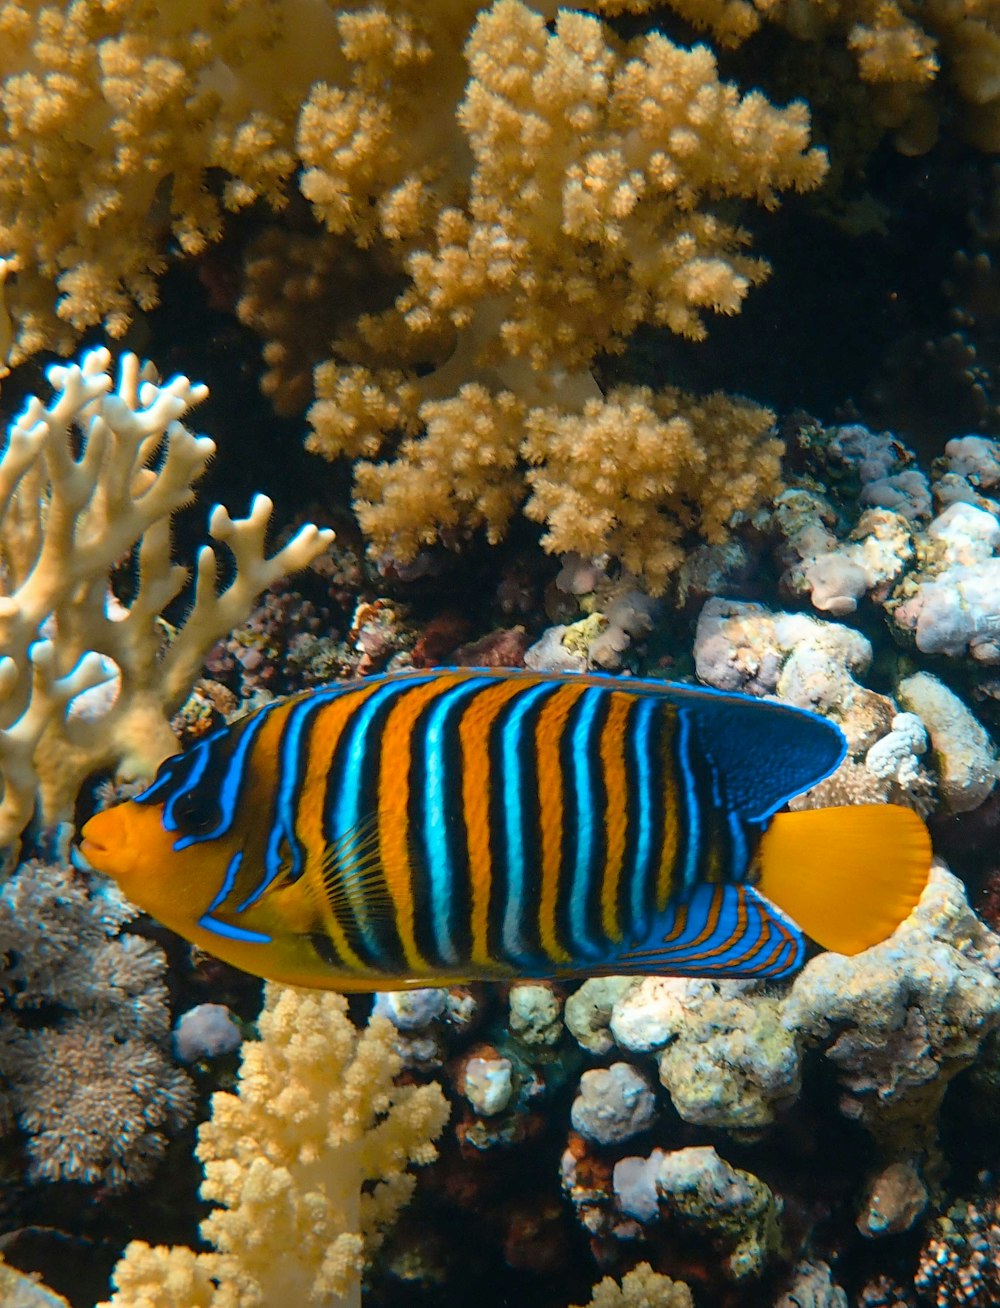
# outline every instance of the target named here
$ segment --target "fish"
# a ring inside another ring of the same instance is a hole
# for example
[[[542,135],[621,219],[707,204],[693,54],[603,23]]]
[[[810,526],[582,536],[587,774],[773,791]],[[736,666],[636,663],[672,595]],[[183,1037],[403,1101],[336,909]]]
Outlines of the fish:
[[[92,868],[113,878],[131,901],[195,945],[251,973],[295,985],[361,991],[501,980],[623,974],[772,979],[787,977],[803,964],[809,937],[821,947],[852,954],[888,937],[914,907],[928,879],[932,848],[925,823],[909,808],[883,804],[783,811],[789,800],[831,774],[845,757],[847,741],[835,723],[807,710],[738,693],[637,677],[504,669],[446,668],[396,672],[316,688],[261,707],[166,760],[143,793],[86,821],[79,850]]]

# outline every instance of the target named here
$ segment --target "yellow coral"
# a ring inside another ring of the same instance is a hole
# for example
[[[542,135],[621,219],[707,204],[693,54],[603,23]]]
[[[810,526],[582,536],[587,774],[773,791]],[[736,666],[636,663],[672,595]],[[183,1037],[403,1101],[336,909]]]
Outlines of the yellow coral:
[[[224,212],[259,198],[280,209],[293,177],[331,238],[354,247],[349,289],[295,341],[288,315],[268,312],[268,293],[245,295],[240,312],[269,339],[267,385],[286,408],[302,395],[302,370],[326,350],[316,373],[310,448],[327,456],[386,461],[359,468],[360,511],[374,538],[403,561],[424,542],[483,528],[495,540],[525,495],[522,461],[532,412],[556,406],[571,420],[600,396],[589,369],[600,353],[618,352],[638,325],[653,324],[701,340],[710,313],[733,314],[768,270],[737,223],[740,201],[773,208],[783,191],[814,188],[826,173],[825,153],[809,146],[809,113],[801,102],[782,109],[720,80],[711,50],[682,48],[656,32],[623,44],[597,15],[648,11],[651,0],[599,0],[562,10],[551,0],[392,0],[352,0],[308,6],[308,41],[296,0],[228,0],[221,4],[86,1],[0,0],[0,248],[15,260],[4,292],[14,328],[11,362],[43,346],[67,349],[78,330],[100,321],[119,334],[136,308],[153,304],[169,241],[191,255],[220,236]],[[712,0],[701,20],[725,39],[738,40],[752,26],[750,0]],[[414,468],[431,494],[425,507],[404,480]],[[316,282],[294,288],[298,306],[315,300]],[[455,437],[462,422],[479,431],[483,444]],[[223,178],[221,202],[209,182],[211,169]]]
[[[358,1305],[363,1261],[412,1192],[414,1180],[406,1165],[429,1163],[437,1154],[432,1142],[447,1121],[448,1108],[438,1086],[394,1086],[402,1062],[393,1049],[391,1023],[377,1018],[360,1034],[346,1017],[346,999],[331,992],[301,991],[269,984],[260,1023],[261,1041],[245,1044],[237,1094],[215,1093],[211,1120],[200,1128],[197,1153],[206,1170],[201,1196],[219,1205],[202,1224],[202,1234],[216,1252],[196,1253],[185,1247],[153,1248],[139,1240],[130,1244],[114,1272],[115,1294],[103,1308],[274,1308],[286,1304]]]
[[[587,1308],[693,1308],[694,1301],[690,1290],[685,1283],[676,1281],[665,1275],[653,1271],[649,1263],[645,1262],[639,1264],[622,1278],[620,1284],[611,1277],[606,1277],[595,1286],[593,1296]]]

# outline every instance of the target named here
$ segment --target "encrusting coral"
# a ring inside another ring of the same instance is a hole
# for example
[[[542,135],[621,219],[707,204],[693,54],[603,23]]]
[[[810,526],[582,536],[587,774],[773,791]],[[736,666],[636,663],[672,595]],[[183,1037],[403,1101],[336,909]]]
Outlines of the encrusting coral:
[[[10,427],[0,458],[0,719],[0,847],[14,843],[33,814],[37,795],[45,824],[66,819],[85,776],[115,763],[124,778],[147,776],[178,747],[168,721],[190,691],[208,648],[247,615],[257,594],[288,571],[304,568],[326,548],[333,533],[308,524],[270,558],[265,557],[265,537],[273,505],[265,496],[257,496],[246,519],[233,520],[221,504],[210,513],[209,534],[235,555],[236,573],[230,583],[217,592],[218,559],[210,546],[198,555],[193,603],[186,621],[166,645],[158,615],[180,593],[189,573],[171,561],[171,515],[194,498],[194,485],[216,448],[210,438],[193,436],[179,418],[207,395],[207,388],[180,375],[160,385],[152,368],[128,353],[120,358],[117,385],[110,374],[110,352],[95,348],[76,364],[47,371],[55,394],[49,406],[33,396]],[[135,549],[139,582],[126,607],[114,596],[110,572]]]
[[[360,1034],[346,1016],[346,999],[331,992],[309,992],[273,985],[267,987],[259,1041],[244,1043],[237,1094],[215,1093],[211,1120],[200,1127],[197,1153],[206,1171],[201,1196],[217,1205],[200,1230],[216,1252],[196,1253],[186,1247],[152,1247],[138,1240],[128,1246],[114,1273],[115,1294],[103,1308],[271,1308],[286,1304],[360,1305],[360,1278],[366,1256],[409,1198],[416,1180],[406,1167],[430,1162],[450,1110],[438,1086],[394,1086],[402,1061],[393,1048],[394,1027],[378,1016]]]

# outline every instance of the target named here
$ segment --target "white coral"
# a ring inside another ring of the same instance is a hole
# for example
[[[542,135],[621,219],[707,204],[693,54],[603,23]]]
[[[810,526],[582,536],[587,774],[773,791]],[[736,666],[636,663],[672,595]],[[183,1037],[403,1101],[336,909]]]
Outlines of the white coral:
[[[81,781],[94,770],[116,764],[124,777],[144,777],[177,748],[167,720],[185,698],[211,645],[245,616],[258,593],[285,573],[305,567],[328,545],[333,533],[308,525],[270,559],[263,547],[272,504],[258,495],[246,520],[233,520],[221,505],[211,511],[209,533],[234,553],[238,569],[230,585],[217,593],[217,558],[211,546],[199,552],[193,607],[184,626],[164,651],[158,614],[181,591],[189,573],[171,561],[171,515],[194,498],[194,485],[216,449],[213,441],[193,434],[179,421],[186,410],[205,399],[207,388],[180,375],[160,384],[153,369],[128,353],[120,358],[117,385],[110,374],[111,353],[99,348],[85,353],[80,363],[47,370],[55,395],[50,405],[33,396],[10,428],[0,458],[0,621],[0,845],[12,845],[25,827],[39,798],[43,821],[50,823],[67,817]],[[110,594],[110,570],[135,549],[139,584],[126,608]],[[67,704],[81,692],[110,679],[117,682],[113,700],[68,717]]]

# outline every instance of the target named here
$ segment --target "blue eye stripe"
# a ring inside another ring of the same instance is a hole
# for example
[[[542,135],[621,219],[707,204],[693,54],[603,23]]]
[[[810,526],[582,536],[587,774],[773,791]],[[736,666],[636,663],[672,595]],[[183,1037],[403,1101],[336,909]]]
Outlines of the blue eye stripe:
[[[176,831],[178,827],[175,811],[178,800],[192,791],[206,770],[210,756],[207,742],[201,742],[192,753],[191,763],[179,786],[170,796],[165,803],[162,818],[162,825],[166,831]]]
[[[252,741],[263,725],[267,716],[281,701],[276,701],[262,708],[248,723],[241,735],[227,767],[219,794],[219,801],[221,813],[219,823],[209,832],[192,834],[181,838],[172,846],[177,852],[195,844],[206,842],[226,833],[233,824],[236,804],[242,784],[246,761]],[[191,788],[190,784],[183,793],[188,793]]]
[[[206,914],[210,914],[224,902],[233,888],[243,856],[243,850],[238,850],[232,857],[227,868],[221,888],[206,910]]]
[[[154,799],[166,788],[172,786],[184,786],[190,771],[192,757],[198,748],[206,748],[229,732],[229,727],[223,726],[213,731],[189,751],[172,756],[161,764],[162,774],[154,779],[149,786],[134,798],[134,803],[147,803]]]

